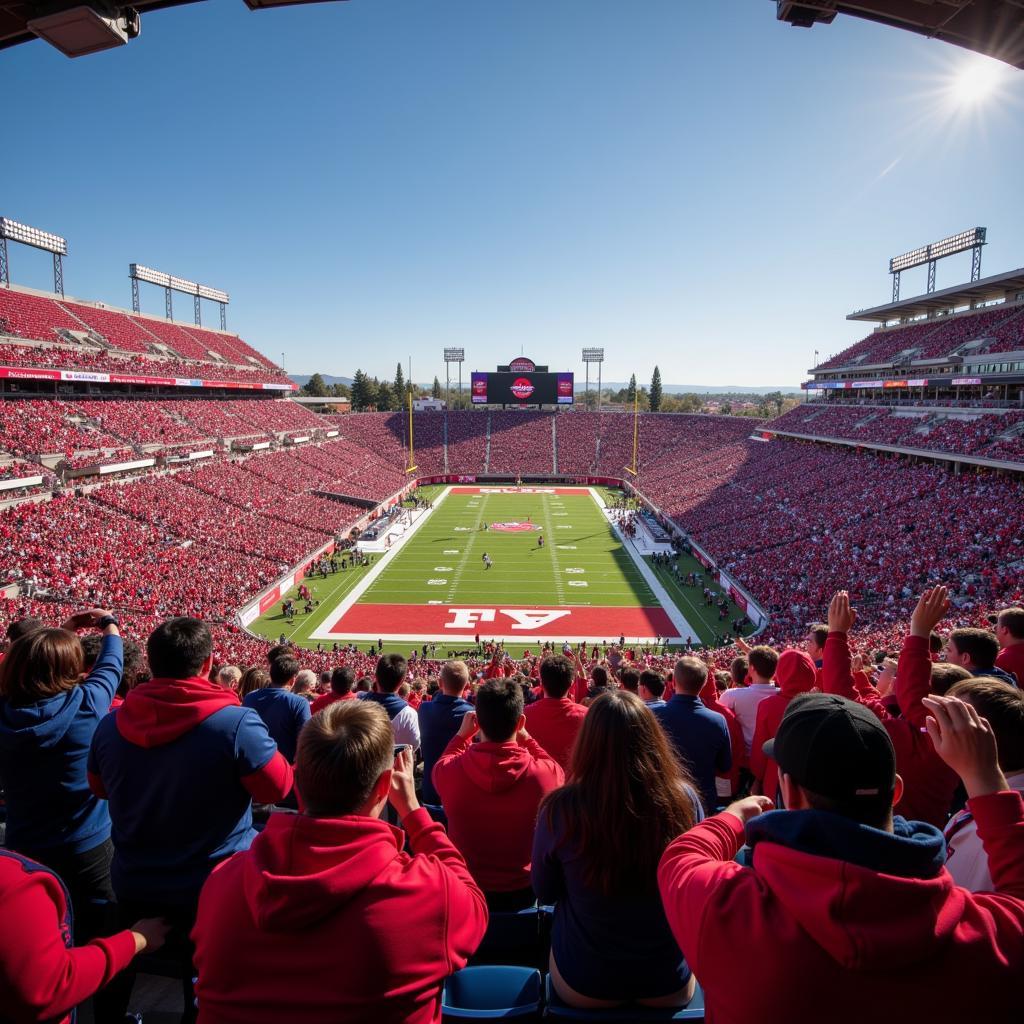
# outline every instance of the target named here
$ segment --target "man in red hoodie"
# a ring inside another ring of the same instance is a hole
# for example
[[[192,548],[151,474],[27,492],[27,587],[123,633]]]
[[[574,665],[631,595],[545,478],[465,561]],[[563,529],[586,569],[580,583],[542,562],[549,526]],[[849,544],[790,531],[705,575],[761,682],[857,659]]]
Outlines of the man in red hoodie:
[[[871,709],[883,723],[895,748],[897,767],[906,784],[898,810],[903,817],[944,828],[957,786],[956,775],[943,763],[924,728],[928,712],[924,701],[933,691],[933,678],[942,678],[944,666],[932,666],[929,650],[929,634],[949,610],[948,589],[941,586],[924,591],[912,615],[909,635],[905,638],[897,668],[895,693],[900,715],[895,717],[871,687],[862,682],[859,687],[855,684],[847,635],[856,620],[856,611],[850,605],[847,591],[837,592],[829,606],[829,636],[826,642],[823,675],[826,691],[856,700]]]
[[[277,1024],[282,1021],[329,1024],[340,1021],[372,1021],[384,1024],[434,1024],[439,1021],[442,979],[464,966],[487,930],[487,904],[458,851],[415,798],[412,750],[394,756],[392,729],[386,711],[370,701],[335,702],[303,727],[294,772],[305,810],[299,815],[274,815],[250,849],[221,864],[203,888],[194,932],[200,1024]],[[388,801],[402,822],[405,832],[379,818]],[[413,855],[402,852],[407,837]]]
[[[526,731],[522,689],[514,680],[487,680],[476,694],[476,713],[467,712],[457,733],[433,769],[433,783],[447,814],[450,837],[465,857],[474,878],[486,894],[491,910],[515,910],[535,902],[530,880],[533,835],[539,805],[544,796],[564,783],[563,769]],[[482,742],[470,742],[479,727]]]
[[[567,695],[575,677],[575,667],[572,661],[564,655],[556,655],[543,659],[540,668],[540,678],[544,697],[525,708],[526,722],[531,734],[545,751],[558,762],[564,771],[568,771],[572,748],[588,708],[573,702]]]
[[[817,685],[818,673],[811,655],[794,649],[787,649],[780,655],[775,675],[775,681],[780,688],[780,692],[761,701],[757,708],[757,716],[750,758],[750,770],[754,777],[754,792],[775,797],[777,773],[777,765],[764,754],[763,747],[775,734],[790,701],[798,694],[810,691]],[[819,636],[815,626],[809,635],[808,641]],[[826,638],[820,638],[823,648]]]
[[[1001,649],[994,664],[1003,671],[1015,675],[1017,687],[1024,688],[1024,609],[1017,607],[1003,609],[998,613],[995,624],[995,633]]]
[[[793,698],[766,753],[778,763],[780,784],[788,810],[766,813],[772,802],[764,796],[746,798],[674,840],[663,855],[657,877],[671,930],[704,990],[708,1018],[718,1024],[775,1024],[826,1019],[831,1024],[855,1024],[907,1014],[931,1022],[1024,1020],[1024,798],[1009,788],[998,766],[992,729],[970,706],[949,697],[927,698],[929,735],[946,764],[962,778],[991,866],[996,892],[975,895],[957,887],[945,868],[945,842],[935,826],[894,817],[891,808],[901,789],[892,744],[881,722],[868,708],[835,695],[808,693]],[[735,952],[745,947],[759,951],[744,961],[742,984],[736,983]],[[745,840],[753,848],[753,867],[743,867],[733,859]]]

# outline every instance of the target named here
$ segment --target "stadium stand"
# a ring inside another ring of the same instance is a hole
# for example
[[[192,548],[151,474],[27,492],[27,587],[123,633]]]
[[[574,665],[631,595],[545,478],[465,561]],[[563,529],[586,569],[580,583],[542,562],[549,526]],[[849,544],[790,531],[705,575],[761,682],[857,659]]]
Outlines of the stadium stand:
[[[498,474],[515,476],[522,474],[548,474],[553,472],[552,423],[555,414],[542,412],[495,411],[490,414],[490,451],[489,472]]]

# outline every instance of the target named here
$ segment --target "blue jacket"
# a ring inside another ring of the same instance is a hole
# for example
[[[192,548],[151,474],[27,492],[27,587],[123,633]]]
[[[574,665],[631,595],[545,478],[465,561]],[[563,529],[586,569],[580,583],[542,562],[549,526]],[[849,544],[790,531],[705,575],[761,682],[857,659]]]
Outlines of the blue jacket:
[[[255,710],[267,727],[268,732],[282,754],[290,763],[294,763],[299,732],[311,716],[310,703],[304,698],[280,687],[269,686],[250,692],[242,701],[243,706]]]
[[[29,854],[42,855],[56,851],[79,853],[92,849],[109,839],[111,825],[106,803],[92,793],[87,781],[87,755],[98,724],[107,713],[121,677],[123,662],[123,646],[120,636],[104,636],[95,666],[85,680],[71,689],[32,704],[16,706],[0,698],[0,777],[6,792],[8,815],[6,846]]]
[[[655,715],[698,785],[705,813],[713,814],[717,804],[715,776],[728,772],[732,765],[731,741],[724,716],[707,708],[697,696],[675,694],[663,708],[653,710]]]
[[[423,766],[422,801],[426,803],[440,804],[441,800],[432,782],[432,770],[450,741],[456,734],[466,713],[473,710],[473,706],[461,697],[454,697],[439,691],[428,701],[421,704],[418,710]]]

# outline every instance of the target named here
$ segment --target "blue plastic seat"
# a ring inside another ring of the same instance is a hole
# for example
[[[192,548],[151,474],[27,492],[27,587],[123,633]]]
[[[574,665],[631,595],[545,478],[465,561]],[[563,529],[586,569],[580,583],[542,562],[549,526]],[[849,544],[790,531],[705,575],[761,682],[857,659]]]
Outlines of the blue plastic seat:
[[[541,1009],[542,981],[539,970],[522,967],[504,965],[469,966],[448,977],[444,983],[442,1001],[442,1015],[445,1020],[495,1020],[516,1018],[539,1017]]]
[[[546,1017],[568,1020],[595,1022],[595,1024],[630,1024],[634,1022],[641,1024],[676,1021],[703,1021],[705,1017],[704,994],[698,982],[694,994],[686,1008],[662,1008],[641,1006],[633,1004],[609,1009],[583,1009],[570,1006],[562,1001],[556,994],[549,974],[546,978]]]

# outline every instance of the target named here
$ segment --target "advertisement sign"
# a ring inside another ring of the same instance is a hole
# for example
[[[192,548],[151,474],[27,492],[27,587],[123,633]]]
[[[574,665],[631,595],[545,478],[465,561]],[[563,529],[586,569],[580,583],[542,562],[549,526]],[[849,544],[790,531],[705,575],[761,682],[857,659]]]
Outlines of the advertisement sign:
[[[506,372],[484,372],[474,371],[471,375],[471,402],[476,405],[491,404],[571,405],[574,401],[574,375],[570,373],[555,373],[526,371]]]

